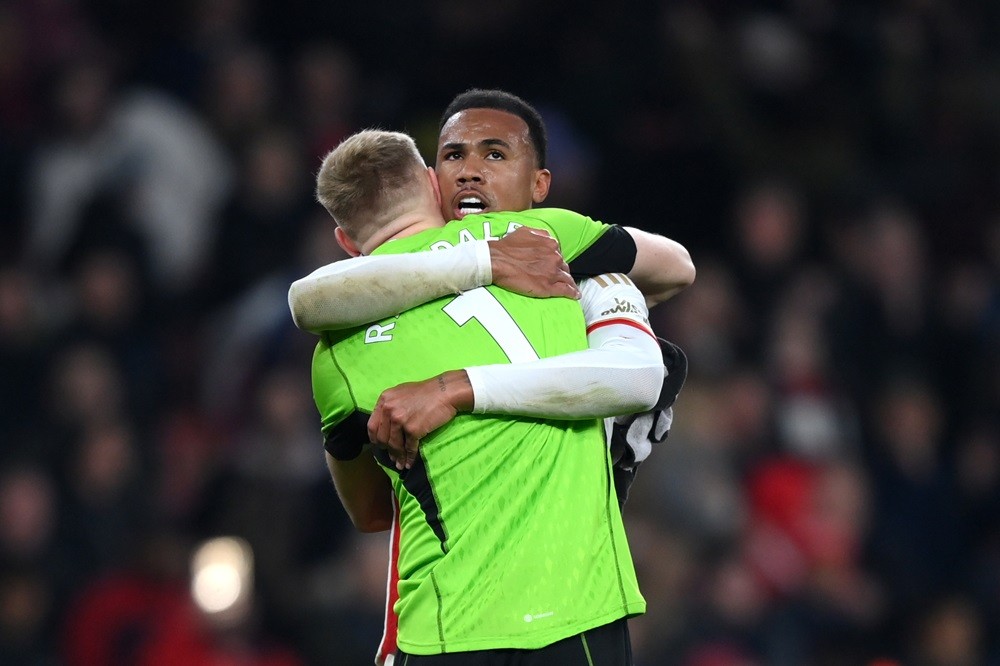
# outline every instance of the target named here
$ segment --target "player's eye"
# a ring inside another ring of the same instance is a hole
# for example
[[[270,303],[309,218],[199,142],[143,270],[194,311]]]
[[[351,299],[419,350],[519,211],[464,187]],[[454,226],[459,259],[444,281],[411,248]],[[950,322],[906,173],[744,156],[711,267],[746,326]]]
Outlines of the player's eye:
[[[461,159],[462,155],[460,151],[449,151],[444,154],[443,159],[445,161]]]
[[[486,159],[495,160],[501,160],[505,159],[505,155],[501,152],[497,150],[493,150],[486,155]]]

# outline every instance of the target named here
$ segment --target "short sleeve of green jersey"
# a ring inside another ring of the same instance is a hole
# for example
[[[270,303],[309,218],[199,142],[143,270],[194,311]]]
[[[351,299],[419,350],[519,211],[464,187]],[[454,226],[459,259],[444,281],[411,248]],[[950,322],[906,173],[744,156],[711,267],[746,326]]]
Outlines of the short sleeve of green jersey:
[[[584,252],[608,230],[610,226],[586,216],[566,209],[552,208],[530,209],[521,213],[519,221],[526,226],[533,226],[532,219],[542,223],[536,226],[543,228],[547,227],[551,229],[551,233],[560,242],[560,249],[566,261],[570,262]]]
[[[312,364],[312,375],[313,397],[321,417],[321,428],[325,435],[347,418],[357,411],[348,381],[335,362],[329,339],[325,336],[315,347]]]

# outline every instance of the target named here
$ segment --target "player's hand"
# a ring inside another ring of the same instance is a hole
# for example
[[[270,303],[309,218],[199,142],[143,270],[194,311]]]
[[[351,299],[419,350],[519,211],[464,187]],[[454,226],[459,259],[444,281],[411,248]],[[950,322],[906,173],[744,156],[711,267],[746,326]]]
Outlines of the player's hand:
[[[385,447],[398,470],[410,469],[415,461],[421,440],[436,429],[452,420],[459,410],[472,409],[472,391],[467,374],[463,371],[452,371],[424,381],[400,384],[383,392],[378,399],[368,422],[368,438],[374,445]]]
[[[538,297],[562,296],[579,299],[580,293],[559,250],[558,242],[546,231],[527,227],[520,227],[500,240],[489,242],[492,266],[493,284],[523,295]]]

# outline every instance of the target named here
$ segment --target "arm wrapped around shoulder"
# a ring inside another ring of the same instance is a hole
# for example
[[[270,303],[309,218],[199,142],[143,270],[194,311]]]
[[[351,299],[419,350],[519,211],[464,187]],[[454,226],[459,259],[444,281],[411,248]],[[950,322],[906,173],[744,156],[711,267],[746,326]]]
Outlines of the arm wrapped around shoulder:
[[[474,241],[446,249],[408,254],[389,254],[351,258],[329,264],[292,283],[288,293],[288,302],[293,321],[299,329],[314,333],[329,330],[338,330],[377,321],[442,296],[458,293],[492,283],[491,257],[487,241]]]

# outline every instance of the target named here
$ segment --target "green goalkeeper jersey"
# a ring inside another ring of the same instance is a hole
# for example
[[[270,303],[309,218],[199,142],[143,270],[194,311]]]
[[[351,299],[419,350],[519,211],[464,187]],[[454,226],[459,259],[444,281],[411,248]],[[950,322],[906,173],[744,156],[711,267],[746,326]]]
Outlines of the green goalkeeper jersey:
[[[408,653],[423,654],[506,648],[535,649],[616,619],[645,612],[612,483],[610,462],[601,420],[555,421],[515,417],[462,414],[424,439],[412,469],[398,473],[385,456],[379,456],[397,494],[400,510],[399,599],[395,607],[399,620],[398,646]],[[313,388],[325,436],[363,436],[356,423],[367,418],[381,392],[400,383],[421,380],[452,369],[485,364],[526,361],[584,349],[587,345],[582,309],[570,298],[531,299],[491,286],[436,300],[368,326],[324,334],[313,359]],[[375,253],[405,253],[445,247],[461,242],[501,237],[521,225],[546,229],[557,239],[567,262],[580,255],[610,227],[566,210],[538,209],[529,212],[476,215],[382,245]]]

